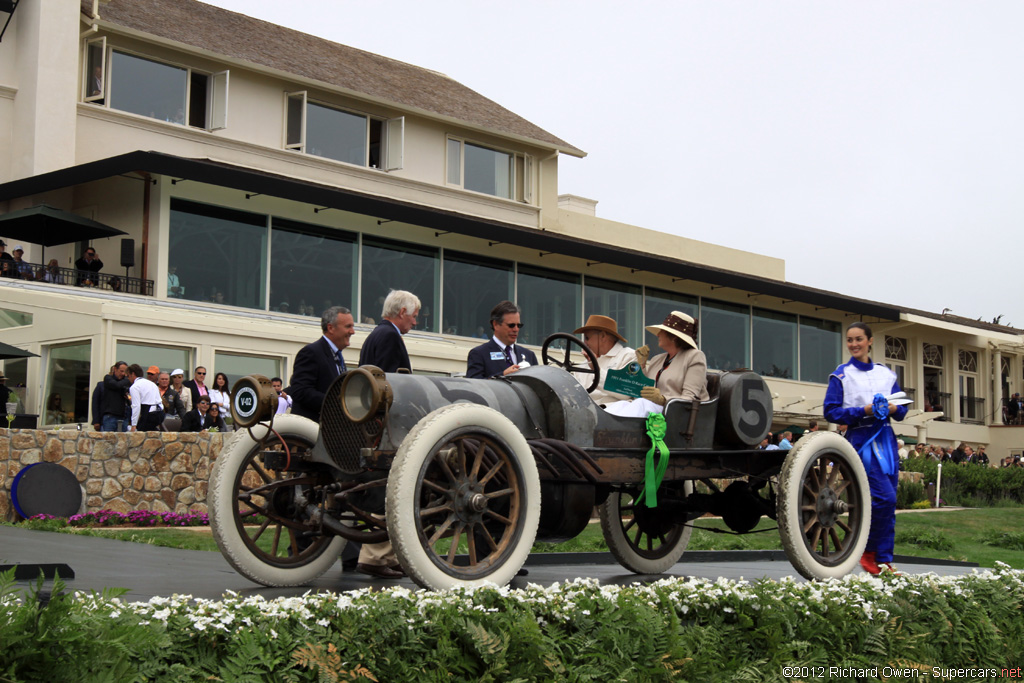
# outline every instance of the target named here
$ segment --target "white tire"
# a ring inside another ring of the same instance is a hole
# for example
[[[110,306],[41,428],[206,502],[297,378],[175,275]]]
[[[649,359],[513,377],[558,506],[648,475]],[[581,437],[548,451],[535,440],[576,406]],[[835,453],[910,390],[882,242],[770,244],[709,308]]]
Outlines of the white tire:
[[[284,452],[281,442],[273,435],[263,444],[255,440],[247,429],[236,432],[216,460],[211,474],[209,515],[213,535],[224,557],[240,574],[257,583],[277,587],[304,585],[326,572],[339,556],[346,543],[345,539],[335,536],[302,536],[304,526],[308,520],[305,511],[294,505],[294,494],[297,489],[308,495],[315,485],[309,484],[292,485],[286,482],[303,476],[309,482],[308,473],[288,473],[266,468],[260,461],[261,450]],[[311,447],[316,443],[319,427],[315,422],[296,415],[281,415],[274,418],[273,427],[290,449]],[[259,438],[266,433],[267,428],[259,424],[250,430]],[[258,487],[268,494],[251,496],[248,492]],[[248,522],[259,519],[258,525]]]
[[[438,409],[424,417],[411,431],[398,450],[388,475],[386,503],[387,526],[394,550],[404,570],[418,585],[434,590],[487,583],[505,585],[517,574],[532,548],[539,522],[541,501],[539,476],[530,448],[518,428],[505,415],[485,406],[458,402]],[[468,561],[457,557],[458,542],[465,539]]]
[[[612,492],[599,508],[600,523],[605,541],[610,551],[620,565],[638,574],[659,574],[666,571],[678,562],[688,545],[693,530],[692,526],[666,523],[656,508],[634,507],[634,497],[628,493]],[[684,489],[687,494],[693,492],[692,482],[684,482]]]
[[[794,568],[804,577],[810,579],[838,578],[847,574],[857,567],[866,546],[871,517],[871,498],[868,479],[859,455],[844,438],[832,432],[817,432],[801,438],[787,456],[779,476],[777,515],[783,547]]]

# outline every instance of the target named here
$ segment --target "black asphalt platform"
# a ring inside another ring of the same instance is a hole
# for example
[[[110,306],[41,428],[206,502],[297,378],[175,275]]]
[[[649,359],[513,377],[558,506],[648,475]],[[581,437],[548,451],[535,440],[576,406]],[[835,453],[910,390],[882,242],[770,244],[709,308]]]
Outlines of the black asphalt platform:
[[[218,552],[181,550],[95,537],[0,527],[0,565],[29,564],[67,564],[76,577],[65,582],[71,591],[89,591],[115,587],[128,589],[122,600],[145,601],[155,596],[190,595],[195,598],[218,599],[228,590],[244,595],[262,595],[267,598],[300,595],[308,591],[344,591],[400,585],[413,589],[418,587],[409,579],[387,581],[352,572],[344,573],[339,563],[305,588],[267,588],[251,582],[234,571]],[[528,576],[515,578],[512,587],[524,587],[528,583],[547,585],[580,577],[597,578],[602,584],[628,584],[672,576],[755,580],[765,578],[777,580],[787,576],[803,580],[778,551],[738,551],[704,552],[686,552],[682,561],[665,574],[654,576],[639,576],[612,562],[610,554],[598,553],[532,555],[527,563]],[[928,564],[932,560],[896,557],[900,572],[911,574],[932,572],[941,575],[970,574],[972,566],[961,564]],[[19,582],[19,586],[27,587],[29,582]]]

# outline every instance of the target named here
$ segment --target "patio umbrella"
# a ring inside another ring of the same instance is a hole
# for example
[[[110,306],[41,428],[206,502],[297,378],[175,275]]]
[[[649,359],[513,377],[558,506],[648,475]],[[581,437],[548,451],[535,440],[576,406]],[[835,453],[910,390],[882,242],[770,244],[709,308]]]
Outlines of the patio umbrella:
[[[33,353],[8,344],[0,342],[0,360],[33,357],[38,357],[38,354]]]
[[[128,234],[123,231],[75,214],[48,206],[44,204],[0,215],[0,236],[11,240],[28,242],[46,247]]]

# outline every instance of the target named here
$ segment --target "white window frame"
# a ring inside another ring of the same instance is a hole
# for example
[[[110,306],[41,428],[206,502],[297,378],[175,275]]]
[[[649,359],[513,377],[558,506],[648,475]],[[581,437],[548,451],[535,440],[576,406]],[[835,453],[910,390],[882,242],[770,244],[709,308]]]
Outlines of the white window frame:
[[[84,41],[83,52],[83,66],[84,76],[82,82],[82,98],[84,102],[99,102],[101,105],[105,100],[109,81],[106,36]],[[100,49],[100,64],[103,75],[99,94],[92,96],[88,95],[89,89],[89,84],[91,77],[89,70],[90,63],[89,58],[91,50],[97,44]]]
[[[282,144],[283,148],[298,151],[307,155],[307,117],[308,107],[311,103],[329,109],[366,118],[365,135],[365,155],[361,168],[389,171],[400,170],[404,167],[405,116],[386,119],[361,111],[348,108],[324,101],[309,98],[308,91],[284,92]],[[374,121],[382,125],[381,138],[380,169],[370,165],[370,127]],[[290,101],[301,101],[299,131],[299,141],[289,143]],[[312,155],[342,163],[349,163],[326,157]]]
[[[512,170],[510,179],[509,196],[505,197],[483,193],[476,193],[501,199],[510,200],[533,205],[534,201],[535,160],[533,156],[525,153],[503,148],[454,135],[447,135],[445,143],[444,168],[445,185],[465,189],[465,145],[470,144],[481,148],[512,156]],[[450,152],[450,142],[457,142],[459,151],[458,167],[459,181],[453,183],[449,176]]]
[[[125,55],[185,70],[186,74],[186,95],[184,104],[185,118],[184,126],[196,130],[205,130],[210,132],[227,128],[228,114],[228,101],[230,70],[209,73],[187,65],[153,57],[150,55],[113,46],[106,46],[106,36],[102,38],[86,41],[83,61],[85,72],[82,89],[83,101],[96,103],[114,111],[122,111],[110,106],[109,102],[110,84],[114,76],[111,54],[115,51]],[[191,89],[193,72],[207,76],[207,89],[206,118],[204,127],[189,125],[188,116],[192,94]],[[102,95],[87,97],[88,79],[88,51],[90,46],[102,41],[103,54],[102,62],[104,74]]]

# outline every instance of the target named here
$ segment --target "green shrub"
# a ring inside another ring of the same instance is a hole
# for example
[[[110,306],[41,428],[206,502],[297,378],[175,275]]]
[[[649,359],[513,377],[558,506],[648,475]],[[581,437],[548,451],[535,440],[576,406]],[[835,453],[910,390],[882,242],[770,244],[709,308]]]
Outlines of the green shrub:
[[[933,503],[929,500],[925,499],[914,503],[910,507],[910,509],[920,510],[921,509],[929,509],[933,507]]]
[[[897,487],[897,509],[904,509],[912,508],[915,504],[921,501],[927,502],[927,495],[924,485],[920,482],[905,481],[899,480]]]
[[[908,543],[926,547],[941,551],[952,551],[955,547],[953,542],[941,532],[936,530],[898,530],[896,533],[896,543]]]
[[[1019,550],[1024,551],[1024,533],[1020,532],[1002,532],[990,531],[979,538],[980,542],[986,545],[1014,550]]]
[[[943,465],[940,495],[945,505],[971,507],[984,507],[1009,504],[1019,505],[1024,504],[1024,468],[991,468],[974,464],[958,465],[947,463]],[[928,459],[914,458],[905,461],[905,470],[922,472],[924,484],[937,482],[937,462]]]

